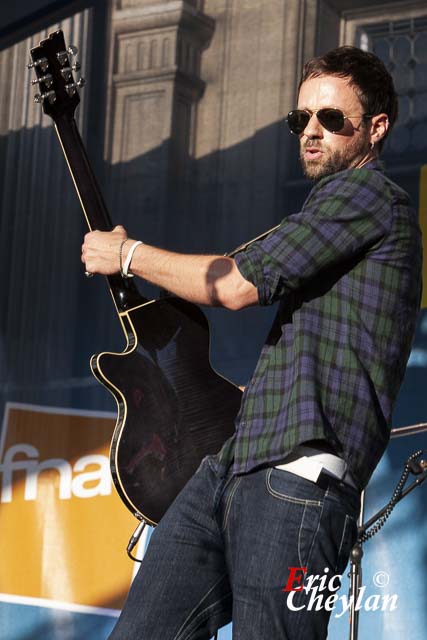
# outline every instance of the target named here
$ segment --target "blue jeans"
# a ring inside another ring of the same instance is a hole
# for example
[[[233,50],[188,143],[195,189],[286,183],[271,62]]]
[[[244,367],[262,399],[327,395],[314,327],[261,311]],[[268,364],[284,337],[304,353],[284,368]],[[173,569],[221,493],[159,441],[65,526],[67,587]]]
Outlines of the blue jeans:
[[[304,591],[294,592],[291,609],[287,603],[288,593],[283,590],[288,582],[291,567],[306,567],[306,574],[324,576],[327,567],[329,577],[343,572],[357,533],[356,521],[359,513],[359,493],[338,481],[326,488],[284,471],[273,468],[261,469],[242,476],[219,476],[215,456],[208,456],[171,506],[151,536],[151,540],[120,617],[109,640],[209,640],[221,626],[233,620],[233,640],[320,640],[326,638],[330,611],[308,607],[309,594]],[[301,571],[296,571],[293,587],[297,587]]]

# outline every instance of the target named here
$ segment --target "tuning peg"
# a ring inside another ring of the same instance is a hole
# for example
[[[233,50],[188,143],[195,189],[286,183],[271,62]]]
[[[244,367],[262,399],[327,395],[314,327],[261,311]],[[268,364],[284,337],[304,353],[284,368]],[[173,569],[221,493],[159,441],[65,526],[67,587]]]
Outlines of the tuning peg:
[[[65,89],[69,96],[73,96],[76,92],[76,83],[70,83],[66,85],[65,84]]]
[[[81,88],[85,86],[86,82],[84,78],[80,78],[76,83],[69,83],[65,86],[65,90],[66,90],[69,96],[73,96],[75,94],[76,90],[77,87]]]
[[[73,57],[77,55],[78,51],[78,49],[77,47],[73,45],[69,45],[67,49],[68,53]]]
[[[50,88],[51,87],[53,83],[53,79],[51,74],[46,74],[46,75],[36,79],[32,80],[30,84],[35,85],[39,83],[43,83],[46,87],[46,88]]]
[[[34,97],[34,102],[37,103],[41,103],[45,101],[46,99],[51,104],[53,104],[56,100],[56,96],[55,91],[52,90],[47,92],[43,94],[36,94]]]
[[[73,71],[79,71],[81,68],[81,64],[77,61],[75,61],[71,67]]]
[[[72,81],[72,75],[71,68],[69,67],[63,67],[65,68],[61,69],[61,74],[66,82],[69,82],[71,79]]]
[[[69,66],[69,61],[68,54],[65,50],[63,51],[58,51],[56,55],[59,62],[61,66],[65,66],[67,63]]]
[[[48,59],[44,57],[39,59],[28,64],[27,67],[29,69],[36,67],[40,67],[41,71],[45,73],[49,66]]]

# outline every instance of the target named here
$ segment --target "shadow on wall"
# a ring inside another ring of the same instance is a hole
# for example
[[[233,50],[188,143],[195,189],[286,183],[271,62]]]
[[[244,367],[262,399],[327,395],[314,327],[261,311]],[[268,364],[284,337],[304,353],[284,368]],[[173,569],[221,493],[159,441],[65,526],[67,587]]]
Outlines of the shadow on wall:
[[[87,229],[66,165],[51,127],[37,127],[8,134],[0,140],[0,186],[2,195],[1,244],[0,258],[3,277],[0,323],[2,360],[0,366],[3,400],[114,409],[110,396],[89,381],[88,359],[93,352],[123,348],[123,337],[108,290],[101,276],[86,280],[80,257],[81,242]],[[114,224],[121,223],[128,229],[129,235],[163,247],[196,253],[225,253],[244,241],[275,225],[290,209],[283,204],[284,190],[272,168],[269,172],[263,167],[273,165],[267,152],[274,144],[281,126],[276,124],[227,151],[216,153],[197,161],[188,159],[167,179],[168,169],[174,158],[174,150],[167,142],[132,161],[105,168],[100,178]],[[212,358],[217,368],[240,383],[247,381],[269,327],[274,310],[247,310],[238,314],[215,309],[206,311],[213,322]],[[139,282],[142,294],[150,298],[159,293],[152,287]],[[255,149],[265,150],[255,163],[251,159]],[[254,172],[259,175],[259,189],[253,179]]]

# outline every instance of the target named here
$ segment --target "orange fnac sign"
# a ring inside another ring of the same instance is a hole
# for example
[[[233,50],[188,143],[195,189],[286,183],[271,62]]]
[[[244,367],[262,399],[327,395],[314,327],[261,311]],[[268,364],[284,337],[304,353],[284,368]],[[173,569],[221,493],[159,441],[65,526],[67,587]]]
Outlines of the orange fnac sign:
[[[131,534],[138,523],[119,499],[112,484],[109,463],[109,446],[115,422],[111,414],[57,409],[26,405],[10,404],[6,406],[0,444],[0,547],[3,551],[0,575],[0,593],[22,598],[41,599],[112,610],[121,608],[130,585],[135,567],[126,554],[126,545]]]

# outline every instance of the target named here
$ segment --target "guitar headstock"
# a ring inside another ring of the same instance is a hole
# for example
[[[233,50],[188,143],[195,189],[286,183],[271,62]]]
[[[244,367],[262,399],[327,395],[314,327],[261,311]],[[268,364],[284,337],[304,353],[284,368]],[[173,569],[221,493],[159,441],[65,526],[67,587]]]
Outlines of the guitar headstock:
[[[39,46],[31,49],[30,53],[32,61],[27,68],[34,68],[37,78],[31,81],[33,85],[39,84],[40,92],[36,94],[34,101],[42,104],[44,112],[55,120],[65,113],[72,117],[80,100],[77,89],[85,85],[82,77],[76,83],[72,72],[79,71],[81,65],[74,59],[78,49],[72,46],[66,47],[63,32],[59,30],[50,34],[48,38],[40,42]]]

